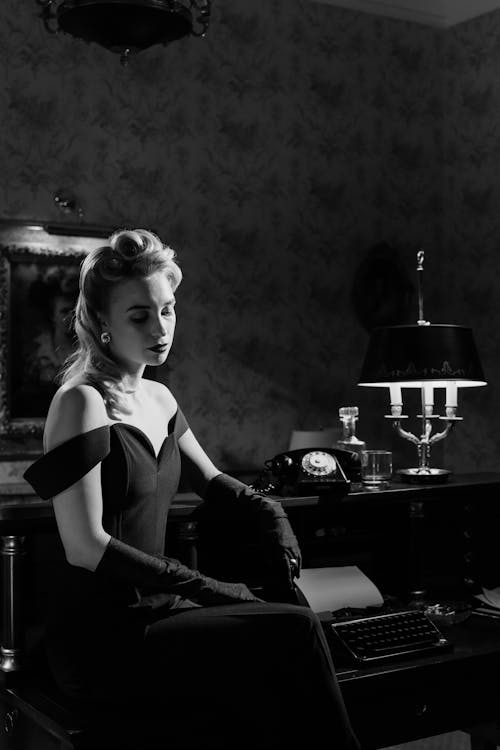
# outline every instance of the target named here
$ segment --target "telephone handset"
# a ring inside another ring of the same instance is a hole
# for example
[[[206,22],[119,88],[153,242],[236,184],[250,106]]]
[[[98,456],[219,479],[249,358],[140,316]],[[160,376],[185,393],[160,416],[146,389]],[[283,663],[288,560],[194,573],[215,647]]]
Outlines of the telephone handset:
[[[358,479],[360,471],[360,459],[357,453],[342,449],[320,447],[294,450],[290,450],[264,462],[268,473],[268,486],[259,489],[276,494],[314,495],[323,490],[339,491],[346,495],[350,487],[350,480]]]

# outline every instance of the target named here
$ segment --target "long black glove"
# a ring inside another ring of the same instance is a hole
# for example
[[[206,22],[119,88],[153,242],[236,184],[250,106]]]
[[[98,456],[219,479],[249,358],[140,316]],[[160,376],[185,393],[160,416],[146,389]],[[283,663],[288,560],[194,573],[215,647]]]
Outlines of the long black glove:
[[[150,592],[155,591],[180,595],[182,597],[206,606],[251,601],[262,601],[253,595],[245,584],[224,582],[205,576],[199,572],[188,568],[177,560],[167,557],[150,555],[115,538],[112,536],[94,573],[109,580],[120,580]]]
[[[236,502],[244,511],[256,518],[258,530],[271,563],[279,576],[286,571],[290,586],[293,585],[293,578],[299,576],[302,562],[300,548],[285,511],[279,501],[259,494],[252,490],[249,486],[226,474],[222,473],[215,477],[208,483],[204,498],[208,506],[223,508],[226,503],[230,506]]]

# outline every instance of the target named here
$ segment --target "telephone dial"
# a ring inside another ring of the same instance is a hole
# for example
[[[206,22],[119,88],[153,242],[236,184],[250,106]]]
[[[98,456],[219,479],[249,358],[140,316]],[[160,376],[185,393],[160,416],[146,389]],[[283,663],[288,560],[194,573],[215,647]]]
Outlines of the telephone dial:
[[[257,482],[253,482],[254,489],[271,494],[315,495],[324,490],[346,494],[350,488],[350,482],[358,480],[360,475],[360,459],[358,454],[344,449],[337,449],[321,447],[304,449],[290,450],[264,462],[266,469]]]

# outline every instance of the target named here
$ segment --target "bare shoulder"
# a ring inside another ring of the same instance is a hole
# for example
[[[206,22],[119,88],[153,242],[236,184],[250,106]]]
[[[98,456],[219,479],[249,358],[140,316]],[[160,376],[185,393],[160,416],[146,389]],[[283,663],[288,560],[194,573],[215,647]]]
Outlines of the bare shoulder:
[[[49,450],[75,436],[110,423],[103,399],[99,392],[91,386],[84,384],[73,385],[67,384],[58,389],[51,403],[47,416],[44,433],[44,449]]]
[[[177,403],[175,398],[167,386],[160,382],[149,380],[144,380],[147,385],[147,389],[150,396],[157,406],[159,408],[171,418],[177,409]]]

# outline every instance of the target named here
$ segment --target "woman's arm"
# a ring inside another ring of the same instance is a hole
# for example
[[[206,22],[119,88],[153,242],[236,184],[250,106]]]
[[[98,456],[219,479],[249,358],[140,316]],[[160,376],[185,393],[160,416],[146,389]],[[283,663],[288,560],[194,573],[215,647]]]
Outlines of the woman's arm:
[[[199,443],[190,428],[189,428],[178,440],[179,447],[182,455],[183,465],[187,472],[189,480],[194,490],[200,497],[204,498],[208,484],[213,478],[222,472],[216,467]]]
[[[70,564],[88,569],[107,582],[122,581],[136,589],[135,593],[157,591],[174,594],[203,604],[212,605],[257,600],[245,584],[220,582],[188,568],[173,558],[148,554],[105,532],[102,525],[103,505],[100,470],[101,462],[110,449],[102,437],[103,431],[109,439],[108,417],[99,394],[87,385],[71,389],[60,389],[49,410],[45,435],[46,454],[31,466],[24,475],[41,497],[53,500],[59,532]],[[63,464],[57,472],[61,459]]]
[[[94,571],[102,557],[111,536],[103,529],[102,522],[103,509],[101,483],[101,464],[99,463],[82,478],[70,487],[53,498],[53,505],[58,528],[68,563]],[[46,453],[75,436],[107,424],[109,420],[101,396],[94,388],[84,385],[59,390],[52,403],[48,413],[44,435],[44,446]]]
[[[193,488],[205,501],[208,507],[237,507],[257,519],[257,524],[263,541],[272,556],[279,559],[273,563],[281,577],[283,568],[279,563],[285,561],[286,577],[291,585],[294,576],[300,575],[301,561],[301,553],[299,545],[284,509],[279,501],[275,498],[264,497],[240,481],[220,471],[213,463],[198,442],[189,428],[178,440],[183,459],[183,465],[186,469]]]

